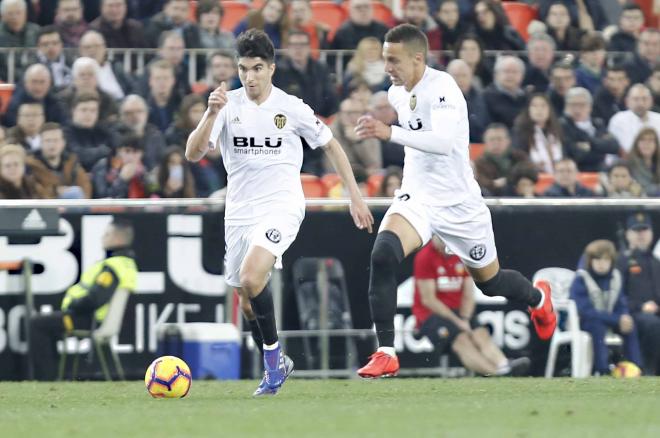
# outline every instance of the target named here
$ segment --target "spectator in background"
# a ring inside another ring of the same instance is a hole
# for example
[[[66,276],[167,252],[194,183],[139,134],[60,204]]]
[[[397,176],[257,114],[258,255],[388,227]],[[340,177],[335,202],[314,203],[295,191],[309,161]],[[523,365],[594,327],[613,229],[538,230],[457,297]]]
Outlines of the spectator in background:
[[[602,86],[599,88],[594,97],[594,116],[600,118],[607,124],[615,113],[626,110],[625,99],[626,91],[630,83],[626,70],[620,66],[614,66],[607,69],[602,80]]]
[[[119,141],[113,154],[102,159],[95,164],[92,170],[92,176],[95,198],[117,198],[124,199],[145,198],[149,196],[148,187],[147,173],[142,161],[142,144],[135,136],[123,136]]]
[[[369,176],[365,169],[359,166],[354,166],[353,171],[360,194],[364,197],[370,197],[368,180]],[[340,179],[335,185],[329,188],[327,196],[329,198],[334,199],[350,197],[350,194]],[[326,207],[326,209],[335,209],[338,207]]]
[[[403,12],[403,20],[397,24],[406,23],[414,25],[424,32],[427,37],[430,51],[438,51],[443,49],[442,40],[442,32],[436,21],[433,19],[429,13],[429,6],[426,0],[406,0]]]
[[[338,115],[330,126],[331,131],[344,150],[352,167],[361,167],[369,174],[382,170],[382,157],[379,140],[375,139],[360,140],[355,132],[358,119],[366,113],[367,107],[362,102],[348,98],[341,102]],[[332,172],[334,168],[327,158],[324,159],[326,172]]]
[[[54,22],[62,38],[65,47],[78,47],[80,39],[85,32],[89,29],[89,25],[85,20],[83,16],[83,8],[81,0],[59,0],[57,3],[57,8]]]
[[[29,152],[38,151],[41,147],[41,138],[40,131],[45,122],[44,106],[40,103],[35,102],[33,103],[24,103],[20,105],[18,112],[17,125],[7,130],[7,139],[8,143],[17,144],[22,146]]]
[[[579,62],[575,72],[578,87],[579,86],[585,88],[593,95],[600,87],[604,71],[604,66],[607,54],[605,48],[605,40],[599,34],[593,33],[588,33],[582,38]]]
[[[132,131],[132,135],[136,136],[143,146],[143,162],[148,170],[153,169],[160,161],[166,147],[165,139],[162,132],[155,126],[147,121],[149,117],[147,104],[141,96],[133,94],[128,96],[121,102],[120,113],[120,119],[121,123]]]
[[[166,142],[168,146],[174,145],[179,147],[184,150],[189,135],[195,128],[201,119],[206,109],[206,103],[202,97],[198,95],[192,94],[186,96],[182,99],[181,104],[175,116],[174,123],[166,130],[165,134]]]
[[[171,146],[166,150],[161,162],[157,167],[153,169],[151,176],[152,182],[150,191],[156,196],[162,198],[192,198],[196,197],[194,179],[187,160],[185,160],[184,151],[181,147],[175,146]]]
[[[127,17],[127,9],[126,0],[101,0],[101,15],[90,23],[91,28],[98,31],[104,36],[107,46],[111,48],[143,48],[147,46],[142,23],[133,19]]]
[[[525,70],[525,77],[523,83],[524,86],[531,87],[536,92],[545,92],[549,85],[550,70],[554,62],[555,54],[555,44],[553,39],[545,33],[536,33],[531,36],[527,43],[528,58],[529,62]]]
[[[50,25],[40,29],[37,35],[37,43],[36,62],[43,64],[49,69],[55,90],[59,90],[72,84],[72,75],[69,61],[66,57],[63,50],[63,43],[57,27]]]
[[[539,16],[542,21],[546,21],[550,6],[555,3],[560,2],[566,6],[570,14],[572,25],[586,31],[600,30],[609,24],[608,20],[602,5],[602,0],[537,0],[535,1],[539,6]]]
[[[525,50],[525,42],[517,31],[508,24],[508,20],[500,4],[494,0],[480,0],[475,3],[474,9],[475,23],[475,30],[477,35],[484,44],[485,50]]]
[[[512,56],[499,56],[495,64],[495,78],[493,83],[484,90],[484,98],[488,112],[491,117],[491,121],[505,124],[508,128],[512,128],[516,117],[526,107],[527,97],[525,92],[522,88],[522,84],[525,68],[524,64],[519,58]]]
[[[489,125],[484,134],[484,153],[475,161],[475,177],[481,188],[483,193],[489,196],[503,196],[507,191],[508,176],[514,166],[519,163],[528,161],[528,157],[526,153],[520,150],[511,148],[511,140],[507,127],[500,123],[494,123]]]
[[[335,50],[352,50],[356,48],[361,40],[367,37],[373,37],[382,42],[389,27],[373,18],[373,8],[370,0],[349,0],[349,17],[338,29],[331,44],[331,48]]]
[[[337,93],[329,74],[327,67],[319,61],[312,58],[309,34],[300,30],[293,30],[288,34],[286,45],[287,49],[285,55],[279,57],[273,80],[273,84],[287,93],[297,96],[307,103],[316,113],[324,117],[328,117],[337,112]]]
[[[219,50],[220,49],[233,49],[235,44],[235,38],[232,32],[224,31],[221,28],[222,19],[224,15],[224,10],[221,2],[214,0],[203,0],[198,2],[196,12],[199,34],[199,47],[209,49]],[[185,47],[193,47],[187,41]]]
[[[605,187],[605,196],[611,198],[637,198],[646,196],[640,184],[633,179],[629,165],[625,162],[621,161],[616,163],[610,167],[607,174],[608,178]]]
[[[578,180],[578,170],[574,161],[569,158],[564,158],[555,163],[555,182],[542,194],[547,197],[596,197],[595,193],[581,184]]]
[[[493,80],[493,70],[491,65],[485,57],[484,51],[481,41],[475,35],[467,34],[460,38],[456,45],[455,52],[455,57],[466,62],[473,72],[473,79],[474,85],[478,90],[482,90],[491,84]]]
[[[474,316],[475,305],[474,294],[474,285],[467,270],[458,256],[448,253],[445,245],[440,238],[434,235],[429,243],[421,249],[414,259],[415,292],[412,311],[417,323],[416,327],[420,335],[426,336],[441,355],[450,347],[466,368],[482,375],[503,375],[524,373],[530,365],[529,358],[521,358],[514,361],[508,360],[492,340],[487,328],[477,326]]]
[[[121,63],[117,62],[111,62],[108,58],[107,53],[107,49],[103,35],[93,29],[84,34],[80,40],[79,50],[80,56],[90,58],[95,60],[99,66],[97,73],[97,84],[100,90],[104,92],[116,100],[120,100],[132,91],[135,87],[134,79],[125,73],[124,69]]]
[[[569,90],[566,96],[566,105],[565,112],[561,120],[564,148],[566,156],[573,159],[581,172],[596,172],[604,170],[606,154],[618,155],[619,145],[617,141],[607,130],[607,125],[600,119],[591,117],[592,107],[592,96],[586,88],[576,87]]]
[[[349,82],[344,90],[344,94],[348,97],[345,98],[356,100],[362,104],[363,106],[367,107],[372,96],[374,94],[366,81],[361,77],[356,77]]]
[[[447,71],[455,80],[462,92],[466,100],[469,120],[470,132],[470,142],[475,143],[481,143],[484,131],[490,122],[490,116],[484,99],[482,93],[473,86],[473,74],[471,69],[463,60],[455,59],[448,64]]]
[[[646,84],[652,92],[654,103],[653,111],[660,112],[660,64],[654,68],[653,74],[649,78],[646,83]]]
[[[66,148],[66,143],[62,129],[59,124],[48,122],[41,129],[42,145],[41,149],[36,152],[32,161],[32,167],[40,166],[45,172],[50,172],[57,181],[56,192],[59,198],[72,199],[89,199],[92,195],[92,189],[91,182],[88,175],[80,163],[77,156]]]
[[[84,93],[97,94],[99,101],[99,123],[108,124],[115,122],[117,118],[118,108],[114,98],[102,90],[99,86],[98,76],[100,68],[98,64],[94,59],[86,57],[80,57],[73,63],[73,84],[57,93],[57,97],[64,108],[72,108],[72,104],[77,95]]]
[[[459,5],[457,0],[443,0],[436,13],[435,17],[440,28],[442,45],[442,50],[455,50],[459,39],[468,32],[469,25],[466,20],[460,20]]]
[[[660,196],[660,142],[658,132],[651,128],[643,128],[637,135],[633,142],[632,148],[628,157],[628,161],[633,178],[641,185],[645,193],[649,196]]]
[[[33,175],[26,174],[26,152],[22,146],[10,144],[0,145],[0,199],[46,199],[54,197],[51,188],[45,187],[38,183]]]
[[[580,50],[580,44],[583,31],[571,24],[570,14],[566,5],[558,1],[556,1],[549,5],[546,21],[547,29],[548,34],[556,41],[556,49],[560,51],[576,51]]]
[[[398,116],[396,111],[389,101],[387,91],[380,91],[373,94],[369,101],[368,109],[371,116],[389,126],[398,125]],[[402,168],[404,163],[404,148],[399,144],[388,141],[379,140],[382,155],[383,167],[387,167],[394,166]]]
[[[266,0],[261,8],[249,12],[247,18],[238,23],[233,33],[237,36],[246,30],[254,28],[262,30],[268,35],[276,49],[282,48],[286,35],[289,30],[289,22],[286,8],[287,6],[284,0]]]
[[[643,127],[650,127],[660,134],[660,113],[651,112],[653,101],[650,90],[644,84],[634,84],[628,91],[626,98],[626,105],[628,110],[617,113],[610,120],[608,127],[609,132],[617,139],[622,149],[623,153],[627,154],[631,150],[634,139]]]
[[[635,3],[628,3],[623,6],[619,19],[618,29],[616,33],[611,36],[609,42],[608,51],[627,52],[634,52],[637,46],[637,41],[644,26],[645,17],[643,12],[639,5]]]
[[[523,111],[516,119],[514,130],[514,143],[517,148],[527,153],[532,163],[536,165],[539,171],[550,174],[554,173],[554,165],[563,158],[563,151],[562,142],[563,138],[560,124],[552,108],[549,98],[544,94],[535,94],[530,98],[529,102]]]
[[[113,149],[115,141],[114,135],[99,124],[99,99],[97,94],[84,92],[76,95],[72,103],[72,113],[71,124],[65,128],[66,143],[70,151],[76,154],[79,158],[81,164],[87,172],[91,171],[92,167],[100,160],[110,155]]]
[[[660,261],[654,257],[651,248],[654,239],[652,225],[649,215],[645,213],[639,212],[628,217],[626,224],[626,240],[629,248],[618,258],[617,266],[623,277],[623,288],[626,292],[630,311],[636,326],[639,338],[643,360],[643,370],[645,375],[656,375],[660,370],[660,309]]]
[[[192,48],[201,48],[199,27],[196,24],[189,21],[189,0],[167,0],[164,5],[162,11],[151,18],[145,28],[145,37],[149,47],[160,47],[161,37],[163,33],[172,31],[181,36],[184,41],[185,47]]]
[[[26,103],[41,103],[45,111],[46,121],[61,122],[65,120],[65,112],[62,108],[52,92],[52,84],[49,70],[43,64],[32,64],[25,72],[22,86],[19,84],[12,96],[3,120],[3,124],[8,127],[13,127],[16,123],[16,115],[21,104]]]
[[[191,93],[191,87],[188,77],[188,69],[185,60],[185,50],[186,48],[183,37],[175,31],[168,31],[160,34],[158,56],[155,60],[151,61],[151,64],[157,61],[165,61],[172,67],[175,77],[175,88],[174,92],[180,99],[186,95]],[[149,86],[149,71],[140,80],[141,95],[147,95]]]
[[[574,70],[570,63],[564,62],[558,62],[552,68],[550,74],[550,83],[548,95],[552,104],[555,114],[561,114],[564,112],[565,102],[565,96],[570,89],[576,86],[576,79]]]
[[[643,83],[651,76],[653,69],[660,65],[660,30],[650,27],[642,31],[637,42],[637,49],[632,60],[625,64],[628,75],[632,83]]]
[[[634,321],[630,314],[626,300],[621,272],[614,266],[617,259],[617,254],[613,243],[606,240],[595,240],[587,245],[583,254],[584,266],[577,270],[575,278],[570,288],[570,295],[577,305],[581,330],[587,331],[591,336],[593,346],[594,372],[601,375],[609,375],[608,358],[608,349],[605,343],[605,336],[610,330],[622,335],[625,358],[641,367],[641,355]]]
[[[529,162],[523,162],[514,166],[511,170],[508,179],[508,189],[507,196],[528,198],[532,198],[536,197],[535,186],[538,181],[538,171],[534,165]]]
[[[3,0],[0,5],[0,13],[2,22],[0,24],[0,47],[34,47],[39,29],[38,25],[27,21],[27,4],[25,0]],[[26,67],[26,60],[19,51],[17,58],[19,66]]]
[[[329,27],[322,23],[314,22],[310,0],[293,0],[290,2],[289,17],[292,31],[301,31],[305,33],[309,36],[309,44],[312,50],[311,55],[314,59],[318,59],[318,50],[327,48],[329,44],[328,35],[330,31]]]
[[[237,76],[237,69],[235,56],[231,52],[225,51],[216,51],[210,53],[207,58],[206,65],[205,83],[207,84],[208,88],[204,94],[205,100],[207,102],[211,92],[212,92],[224,82],[225,82],[228,91],[241,87],[240,82]]]
[[[397,189],[398,191],[401,187],[402,179],[403,177],[402,168],[398,166],[389,166],[385,168],[385,173],[377,194],[376,195],[377,197],[394,198]]]
[[[343,88],[346,89],[348,84],[355,78],[362,78],[368,85],[372,92],[388,89],[390,83],[388,75],[385,71],[385,62],[382,55],[382,45],[380,41],[373,37],[367,37],[360,41],[352,58],[348,64]]]
[[[164,60],[158,60],[149,64],[148,69],[148,77],[149,91],[147,95],[147,102],[149,109],[149,122],[151,123],[163,132],[165,132],[174,119],[174,113],[179,109],[181,98],[175,89],[176,79],[174,69],[171,64]]]

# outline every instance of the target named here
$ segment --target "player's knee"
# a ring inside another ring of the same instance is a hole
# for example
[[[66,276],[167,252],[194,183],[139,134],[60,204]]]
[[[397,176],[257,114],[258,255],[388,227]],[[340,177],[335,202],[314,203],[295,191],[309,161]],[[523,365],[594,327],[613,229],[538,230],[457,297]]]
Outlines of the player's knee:
[[[488,280],[483,282],[475,282],[476,285],[483,294],[487,296],[492,297],[497,296],[501,294],[502,282],[502,274],[500,269],[495,276]]]
[[[247,320],[253,320],[257,317],[256,316],[253,311],[251,304],[248,298],[244,296],[241,296],[240,300],[240,304],[241,310],[243,314]]]
[[[249,297],[253,297],[259,293],[263,287],[264,282],[262,278],[254,273],[248,270],[242,270],[240,273],[240,281],[242,289],[246,292]]]
[[[455,353],[459,353],[465,350],[470,342],[471,342],[467,333],[465,332],[461,332],[463,333],[458,334],[454,340],[452,344],[452,349]]]
[[[373,268],[394,269],[398,265],[403,258],[403,250],[401,242],[397,235],[389,231],[383,231],[378,234],[371,253],[371,263]]]

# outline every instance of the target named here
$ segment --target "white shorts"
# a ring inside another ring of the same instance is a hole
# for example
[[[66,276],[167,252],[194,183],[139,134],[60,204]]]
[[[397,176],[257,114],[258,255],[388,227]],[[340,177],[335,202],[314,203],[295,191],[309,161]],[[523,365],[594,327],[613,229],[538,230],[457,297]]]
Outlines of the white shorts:
[[[225,225],[225,281],[232,287],[241,287],[239,274],[244,259],[251,246],[258,246],[264,248],[276,257],[275,268],[282,269],[282,255],[294,241],[298,233],[303,218],[296,215],[287,215],[268,217],[257,223],[249,225]]]
[[[475,268],[482,268],[493,262],[497,256],[490,211],[482,199],[469,199],[459,204],[445,207],[432,206],[417,201],[408,194],[397,190],[392,204],[386,213],[386,217],[393,214],[399,214],[410,223],[420,236],[424,246],[434,234],[441,238],[451,252],[460,257],[467,266]]]

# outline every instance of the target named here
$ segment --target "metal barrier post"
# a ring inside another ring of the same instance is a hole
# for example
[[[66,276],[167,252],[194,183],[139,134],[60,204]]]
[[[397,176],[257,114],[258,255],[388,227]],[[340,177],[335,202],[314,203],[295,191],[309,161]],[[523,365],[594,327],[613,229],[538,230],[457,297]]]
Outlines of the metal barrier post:
[[[23,262],[23,271],[25,294],[25,333],[28,347],[27,350],[27,376],[28,380],[34,380],[34,364],[32,359],[31,350],[32,346],[30,341],[31,331],[31,319],[34,307],[34,302],[31,284],[32,266],[30,258],[25,258]]]
[[[320,259],[319,262],[317,274],[317,281],[319,297],[319,327],[321,332],[319,340],[320,344],[320,368],[325,377],[330,368],[329,359],[329,334],[328,330],[329,290],[327,268],[323,259]]]

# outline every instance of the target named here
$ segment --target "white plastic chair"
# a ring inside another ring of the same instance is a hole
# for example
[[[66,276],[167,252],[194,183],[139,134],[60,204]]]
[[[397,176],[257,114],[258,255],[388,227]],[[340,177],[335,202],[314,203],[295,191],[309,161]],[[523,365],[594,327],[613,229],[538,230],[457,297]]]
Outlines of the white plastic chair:
[[[593,355],[591,337],[587,332],[580,330],[579,318],[575,302],[570,297],[570,287],[575,275],[574,271],[563,268],[550,267],[539,270],[534,276],[533,280],[547,280],[551,285],[553,305],[558,317],[560,312],[566,312],[567,318],[563,331],[558,325],[551,340],[545,372],[545,378],[553,377],[559,346],[566,344],[571,344],[571,376],[577,378],[589,377],[593,363]]]
[[[78,347],[80,338],[90,338],[98,356],[105,379],[109,381],[112,379],[103,349],[106,345],[110,353],[120,381],[125,379],[123,368],[117,352],[112,349],[112,341],[118,337],[120,333],[127,303],[130,294],[128,290],[122,289],[118,289],[113,295],[109,303],[108,313],[99,327],[88,330],[82,330],[76,329],[72,333],[65,335],[63,341],[59,367],[59,380],[63,380],[66,366],[67,348],[67,337],[72,337],[76,339],[76,346],[72,353],[74,354],[74,358],[72,374],[72,379],[75,379],[77,373],[79,357]]]

